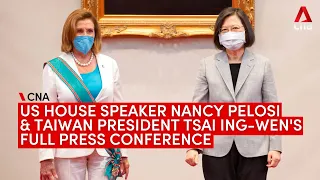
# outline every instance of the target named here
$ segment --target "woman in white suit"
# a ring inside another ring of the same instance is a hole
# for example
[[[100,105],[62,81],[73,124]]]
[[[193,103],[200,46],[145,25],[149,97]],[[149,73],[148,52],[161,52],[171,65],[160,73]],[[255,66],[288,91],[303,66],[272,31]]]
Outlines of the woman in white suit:
[[[116,61],[109,57],[99,53],[101,49],[101,39],[100,28],[96,19],[89,10],[79,9],[71,13],[64,24],[61,49],[63,53],[58,57],[45,63],[43,73],[43,91],[48,94],[50,102],[112,102],[121,101],[122,99],[119,81],[119,70]],[[85,180],[87,171],[89,180],[107,180],[108,176],[105,175],[106,171],[106,164],[111,157],[105,149],[92,149],[39,149],[40,169],[40,175],[42,180],[49,180],[58,178],[62,180]],[[129,164],[126,150],[121,148],[121,169],[120,173],[127,179],[129,171]]]

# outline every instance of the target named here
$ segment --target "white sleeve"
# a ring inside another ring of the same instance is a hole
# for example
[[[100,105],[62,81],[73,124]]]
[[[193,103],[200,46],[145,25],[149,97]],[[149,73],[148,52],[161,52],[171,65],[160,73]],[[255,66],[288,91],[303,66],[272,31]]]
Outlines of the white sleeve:
[[[113,61],[113,69],[114,85],[114,90],[113,94],[114,92],[113,98],[114,96],[113,101],[116,102],[121,102],[123,101],[122,92],[120,77],[120,74],[118,66],[116,62],[117,61]]]
[[[118,66],[115,60],[113,62],[114,82],[114,96],[113,101],[116,102],[121,102],[123,101],[121,85],[120,76],[120,74]],[[121,148],[121,152],[123,157],[128,157],[128,152],[126,148]]]
[[[53,71],[49,65],[46,65],[43,70],[42,81],[42,89],[43,93],[47,93],[50,102],[58,102],[57,90],[56,85],[56,80],[55,82],[56,75]]]
[[[58,101],[57,96],[57,92],[55,78],[55,73],[54,73],[49,65],[45,65],[44,70],[43,68],[42,83],[42,88],[43,93],[47,93],[50,102],[56,102]],[[39,160],[40,162],[44,160],[50,159],[54,159],[54,149],[50,148],[40,148],[39,151]]]

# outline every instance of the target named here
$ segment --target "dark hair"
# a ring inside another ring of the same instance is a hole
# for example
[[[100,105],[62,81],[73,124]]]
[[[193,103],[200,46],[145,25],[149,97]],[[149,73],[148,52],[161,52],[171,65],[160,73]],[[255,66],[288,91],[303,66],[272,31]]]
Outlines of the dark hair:
[[[249,47],[253,45],[255,41],[255,37],[253,29],[248,17],[244,12],[244,11],[238,8],[231,7],[227,7],[229,8],[226,8],[220,12],[215,24],[214,33],[214,43],[217,48],[221,50],[225,50],[225,47],[220,44],[219,40],[219,36],[220,30],[226,18],[233,15],[237,15],[241,21],[245,29],[245,36],[246,42],[244,45],[244,47]]]

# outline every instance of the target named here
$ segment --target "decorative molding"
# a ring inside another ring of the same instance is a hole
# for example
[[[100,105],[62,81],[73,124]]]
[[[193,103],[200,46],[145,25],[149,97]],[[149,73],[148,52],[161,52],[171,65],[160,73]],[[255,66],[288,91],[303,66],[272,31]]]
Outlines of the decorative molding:
[[[214,25],[215,24],[213,24],[208,28],[211,29],[214,33],[214,28],[215,30]]]
[[[160,31],[155,33],[151,33],[150,36],[151,37],[157,37],[164,38],[168,39],[178,37],[184,37],[188,36],[187,33],[183,32],[179,32],[174,24],[170,23],[171,22],[167,22],[163,24],[160,27]]]
[[[255,7],[255,1],[253,0],[238,0],[238,7],[240,7],[247,15],[253,27],[255,26],[255,20],[254,16],[255,14],[255,10],[254,5]]]
[[[127,26],[101,26],[101,33],[103,37],[111,37],[119,34],[127,29]]]
[[[81,7],[89,10],[97,17],[98,17],[98,11],[99,7],[98,0],[81,0]]]
[[[216,20],[218,15],[203,15],[199,16],[193,15],[189,15],[181,16],[177,15],[173,16],[167,15],[104,15],[104,0],[81,0],[81,7],[90,10],[97,18],[102,29],[102,37],[109,37],[125,35],[141,36],[150,37],[163,38],[168,39],[180,37],[203,36],[212,36],[214,32],[214,24]],[[255,22],[254,10],[254,5],[255,0],[232,0],[233,7],[241,8],[248,16],[254,28]]]

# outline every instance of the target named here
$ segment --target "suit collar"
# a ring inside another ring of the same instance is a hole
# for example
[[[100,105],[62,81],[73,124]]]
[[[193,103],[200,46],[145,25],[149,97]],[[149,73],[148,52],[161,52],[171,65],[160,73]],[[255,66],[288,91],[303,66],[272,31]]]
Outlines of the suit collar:
[[[228,89],[234,100],[235,102],[235,94],[234,92],[232,80],[230,68],[229,66],[227,54],[226,54],[224,50],[216,55],[216,58],[217,62],[215,64],[224,82]]]
[[[246,49],[245,48],[244,53],[242,59],[242,63],[245,62],[249,61],[254,59],[254,55],[250,50]],[[226,51],[222,51],[219,53],[217,53],[216,58],[216,60],[221,61],[227,61],[228,63],[228,57]]]
[[[255,64],[254,58],[254,54],[248,50],[245,50],[242,60],[242,61],[240,69],[238,76],[238,77],[235,90],[235,95],[237,95],[245,82],[248,76],[253,68]]]
[[[245,50],[242,59],[235,90],[234,91],[231,73],[227,54],[225,51],[223,51],[217,54],[215,59],[218,61],[215,63],[218,70],[228,89],[232,96],[234,100],[236,100],[236,96],[239,92],[244,83],[251,71],[254,66],[254,54],[248,50],[246,48]]]
[[[106,66],[105,62],[102,59],[100,55],[101,54],[97,54],[96,56],[97,62],[101,77],[102,84],[102,88],[97,96],[95,100],[98,101],[102,98],[102,91],[106,86],[106,85],[105,81],[107,77],[106,75],[107,71],[105,70]],[[65,60],[68,64],[76,73],[80,78],[82,80],[83,80],[82,77],[72,56],[70,53],[64,53],[60,55],[61,58]]]
[[[62,53],[64,54],[60,55],[61,58],[66,61],[71,68],[76,72],[78,76],[82,79],[82,78],[79,71],[78,70],[78,69],[74,60],[71,54],[69,53]]]

